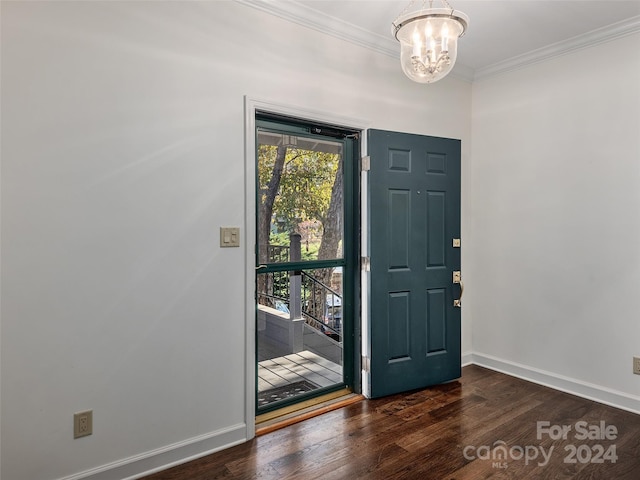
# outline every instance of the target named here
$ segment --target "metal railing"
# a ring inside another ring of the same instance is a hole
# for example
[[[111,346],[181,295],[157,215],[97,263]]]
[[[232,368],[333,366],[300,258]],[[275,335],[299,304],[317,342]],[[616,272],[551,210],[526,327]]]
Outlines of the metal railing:
[[[302,271],[301,296],[302,316],[310,327],[327,335],[338,342],[342,342],[342,295],[312,275]],[[290,302],[289,282],[290,272],[270,272],[259,274],[262,280],[258,282],[258,289],[257,293],[258,303],[280,310],[285,311],[282,307],[286,306],[287,313]]]
[[[303,271],[302,272],[302,304],[303,313],[317,321],[320,321],[325,332],[339,341],[341,341],[342,319],[342,296],[337,292],[313,276]]]
[[[283,245],[261,244],[261,251],[266,250],[267,253],[268,263],[285,263],[290,261],[290,247],[287,245]]]

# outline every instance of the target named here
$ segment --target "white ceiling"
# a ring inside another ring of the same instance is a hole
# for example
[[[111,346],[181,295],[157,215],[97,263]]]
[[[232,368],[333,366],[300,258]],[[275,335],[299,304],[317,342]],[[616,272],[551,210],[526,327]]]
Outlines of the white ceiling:
[[[640,0],[449,0],[451,7],[470,16],[468,32],[460,39],[455,74],[470,79],[476,79],[566,52],[584,46],[640,31]],[[391,32],[391,23],[410,2],[394,0],[236,0],[240,2],[321,31],[392,56],[399,56],[399,47]],[[409,11],[420,9],[424,0],[415,0]],[[440,0],[434,0],[433,7],[443,6]]]

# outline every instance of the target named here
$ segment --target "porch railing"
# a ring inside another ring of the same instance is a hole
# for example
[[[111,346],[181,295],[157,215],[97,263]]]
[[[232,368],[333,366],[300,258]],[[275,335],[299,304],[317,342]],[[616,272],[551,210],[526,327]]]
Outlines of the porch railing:
[[[302,315],[308,325],[339,342],[342,342],[342,295],[313,276],[303,271],[301,280],[301,297]],[[288,313],[290,303],[289,272],[270,272],[259,275],[264,279],[258,283],[259,289],[257,293],[259,303],[284,311]]]

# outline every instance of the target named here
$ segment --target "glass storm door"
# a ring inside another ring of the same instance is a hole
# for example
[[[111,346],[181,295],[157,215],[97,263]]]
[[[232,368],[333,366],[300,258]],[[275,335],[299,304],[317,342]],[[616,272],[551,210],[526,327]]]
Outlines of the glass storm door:
[[[354,141],[348,138],[348,133],[315,125],[302,122],[257,116],[256,188],[257,236],[256,252],[257,412],[261,413],[349,386],[352,380],[354,269],[356,247],[353,237],[354,157]]]

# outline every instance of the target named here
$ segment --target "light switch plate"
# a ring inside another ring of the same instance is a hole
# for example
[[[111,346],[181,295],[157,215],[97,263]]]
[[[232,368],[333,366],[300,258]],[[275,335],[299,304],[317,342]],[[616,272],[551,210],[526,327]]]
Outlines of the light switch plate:
[[[220,247],[240,247],[240,231],[239,227],[220,227]]]

